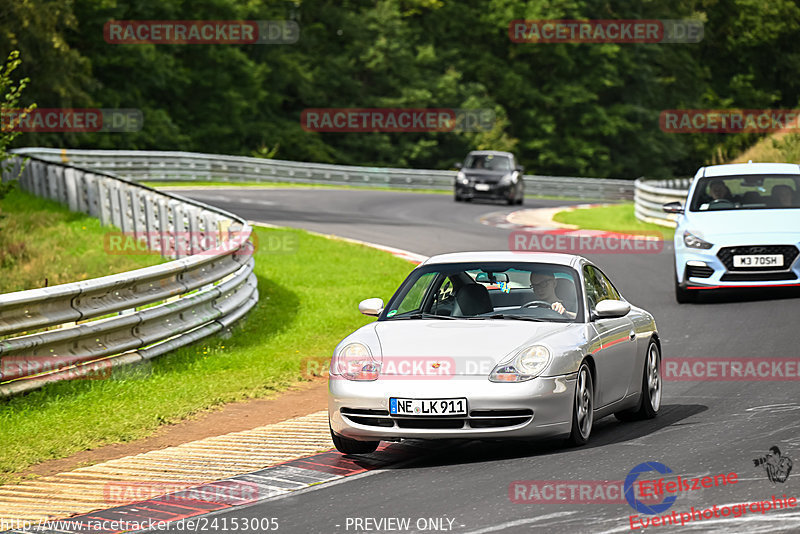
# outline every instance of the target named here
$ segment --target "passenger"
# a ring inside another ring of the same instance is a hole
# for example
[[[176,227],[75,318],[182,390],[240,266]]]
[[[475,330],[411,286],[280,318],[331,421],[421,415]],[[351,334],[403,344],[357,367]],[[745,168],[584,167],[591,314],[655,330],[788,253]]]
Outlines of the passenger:
[[[793,190],[787,185],[777,185],[772,188],[771,195],[773,204],[778,207],[791,207],[793,204]]]
[[[544,273],[532,272],[530,276],[531,286],[534,290],[536,300],[540,300],[551,303],[551,309],[567,317],[572,318],[576,318],[576,313],[568,311],[560,301],[558,296],[556,295],[555,290],[557,283],[555,276],[551,273]]]

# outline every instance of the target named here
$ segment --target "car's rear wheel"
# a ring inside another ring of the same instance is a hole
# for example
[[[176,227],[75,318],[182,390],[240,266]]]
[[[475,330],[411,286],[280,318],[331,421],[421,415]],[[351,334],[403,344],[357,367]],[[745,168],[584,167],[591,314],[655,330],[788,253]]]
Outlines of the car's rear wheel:
[[[583,361],[578,371],[573,410],[571,432],[568,440],[571,444],[580,446],[588,442],[592,430],[593,422],[594,393],[592,376],[588,365]]]
[[[340,436],[330,429],[331,437],[336,449],[343,454],[367,454],[375,451],[380,443],[379,441],[362,441],[354,440]]]
[[[661,360],[660,351],[656,342],[651,339],[646,355],[642,380],[642,386],[639,406],[634,409],[615,413],[615,417],[621,421],[628,421],[654,418],[660,409],[662,393],[662,378],[660,372],[660,368]]]

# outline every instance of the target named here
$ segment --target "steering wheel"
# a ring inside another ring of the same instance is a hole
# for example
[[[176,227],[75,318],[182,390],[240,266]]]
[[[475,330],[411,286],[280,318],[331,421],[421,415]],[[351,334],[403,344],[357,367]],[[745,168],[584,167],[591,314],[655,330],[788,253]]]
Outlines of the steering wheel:
[[[549,309],[551,309],[552,303],[546,302],[548,301],[539,300],[535,300],[524,304],[521,306],[522,308],[537,307],[545,307]]]
[[[726,204],[734,204],[734,202],[728,199],[713,199],[709,204],[709,206],[713,205],[717,205],[725,203]]]

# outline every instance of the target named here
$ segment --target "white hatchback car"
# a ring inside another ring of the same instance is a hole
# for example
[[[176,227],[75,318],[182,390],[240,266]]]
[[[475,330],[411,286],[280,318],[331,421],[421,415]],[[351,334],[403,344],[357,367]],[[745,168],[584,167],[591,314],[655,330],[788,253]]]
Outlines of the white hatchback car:
[[[690,187],[685,205],[675,202],[664,205],[664,211],[679,214],[674,240],[675,260],[675,293],[678,303],[693,302],[699,291],[724,288],[779,286],[800,286],[800,166],[793,164],[765,163],[712,165],[700,168]]]

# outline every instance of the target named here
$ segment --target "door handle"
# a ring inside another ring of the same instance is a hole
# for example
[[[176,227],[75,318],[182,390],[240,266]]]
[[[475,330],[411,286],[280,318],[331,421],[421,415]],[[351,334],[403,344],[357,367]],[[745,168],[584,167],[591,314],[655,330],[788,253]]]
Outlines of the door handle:
[[[635,331],[633,330],[631,330],[629,334],[629,337],[631,341],[635,339],[636,335]]]

